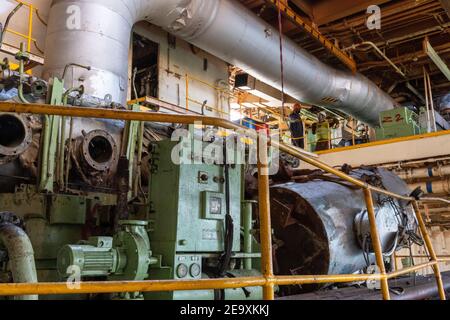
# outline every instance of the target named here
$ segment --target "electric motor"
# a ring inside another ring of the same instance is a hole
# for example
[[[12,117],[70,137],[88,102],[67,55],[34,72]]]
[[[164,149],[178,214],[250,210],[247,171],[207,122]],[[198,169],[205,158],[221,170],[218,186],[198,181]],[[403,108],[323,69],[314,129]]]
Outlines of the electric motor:
[[[75,275],[82,277],[108,276],[108,278],[116,280],[144,280],[147,276],[148,266],[156,261],[151,256],[150,244],[145,227],[147,226],[147,221],[120,221],[121,230],[113,237],[92,237],[87,241],[83,241],[76,245],[67,245],[60,249],[57,260],[57,266],[59,274],[64,277]]]
[[[59,274],[63,276],[78,272],[80,276],[107,276],[116,272],[119,266],[120,255],[117,249],[112,248],[113,238],[109,237],[92,237],[86,244],[72,245],[66,245],[59,251],[57,267]]]

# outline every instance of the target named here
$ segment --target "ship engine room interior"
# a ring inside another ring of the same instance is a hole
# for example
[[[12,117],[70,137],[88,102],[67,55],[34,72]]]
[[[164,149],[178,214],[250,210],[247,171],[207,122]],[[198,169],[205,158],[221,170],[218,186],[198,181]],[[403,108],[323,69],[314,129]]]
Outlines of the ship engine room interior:
[[[0,300],[119,300],[210,301],[389,300],[446,300],[450,293],[450,0],[0,0]]]

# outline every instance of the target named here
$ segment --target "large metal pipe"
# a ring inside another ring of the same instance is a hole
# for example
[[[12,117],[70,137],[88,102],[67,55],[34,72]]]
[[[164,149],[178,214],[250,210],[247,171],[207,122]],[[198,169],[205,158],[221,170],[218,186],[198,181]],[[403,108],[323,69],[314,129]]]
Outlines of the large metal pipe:
[[[253,76],[279,89],[281,86],[279,50],[279,35],[276,30],[238,3],[230,0],[93,0],[54,0],[51,7],[47,33],[46,61],[44,74],[48,77],[57,75],[61,76],[66,65],[72,63],[92,66],[92,71],[76,68],[66,74],[67,84],[73,86],[84,84],[87,93],[99,97],[111,94],[114,101],[124,103],[127,95],[128,73],[128,58],[131,29],[136,22],[146,20],[224,60],[243,69]],[[362,75],[336,70],[326,65],[285,37],[284,42],[284,74],[286,93],[303,102],[340,110],[369,124],[377,125],[379,112],[395,107],[396,103],[373,83]]]
[[[20,115],[8,113],[0,113],[0,157],[16,157],[23,153],[29,146],[32,141],[32,134],[31,125],[29,121],[24,117]],[[0,165],[2,162],[0,159]]]
[[[446,165],[444,166],[438,166],[428,167],[416,168],[401,170],[396,170],[396,172],[401,178],[405,180],[418,179],[438,177],[442,178],[446,176],[450,176],[450,165]]]
[[[429,194],[450,194],[450,178],[447,178],[442,180],[430,181],[432,180],[422,182],[414,183],[409,185],[410,189],[415,189],[419,187],[426,193]]]
[[[3,244],[7,251],[14,283],[38,283],[34,256],[34,251],[30,240],[24,230],[14,224],[8,223],[0,224],[0,242]],[[38,300],[38,295],[28,295],[26,296],[17,296],[16,299],[21,300]]]
[[[334,181],[313,180],[305,183],[289,183],[272,187],[271,194],[271,213],[274,232],[276,274],[282,275],[299,274],[352,274],[364,268],[369,264],[375,262],[374,250],[370,235],[369,218],[363,191]],[[375,197],[376,223],[383,253],[389,256],[404,239],[399,238],[402,228],[407,228],[413,230],[414,221],[412,209],[407,203],[397,202],[389,202],[386,197]],[[375,173],[363,170],[353,172],[352,175],[370,177],[380,179],[386,189],[406,194],[410,192],[403,181],[392,173],[380,169]],[[406,221],[399,222],[396,217],[396,208],[403,212]],[[298,288],[283,288],[290,294],[295,293]],[[316,289],[303,287],[304,290]]]

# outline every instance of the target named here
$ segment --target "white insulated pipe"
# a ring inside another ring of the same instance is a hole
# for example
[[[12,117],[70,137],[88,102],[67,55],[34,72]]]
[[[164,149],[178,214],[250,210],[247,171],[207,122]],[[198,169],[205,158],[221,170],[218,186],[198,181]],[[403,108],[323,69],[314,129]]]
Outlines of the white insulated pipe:
[[[128,79],[128,55],[132,26],[139,21],[146,20],[214,55],[229,63],[237,66],[256,78],[278,89],[281,88],[279,41],[279,32],[236,1],[232,0],[54,0],[51,7],[47,33],[45,77],[60,76],[66,64],[73,63],[92,66],[92,70],[88,71],[74,67],[66,76],[66,85],[78,86],[83,83],[87,93],[101,98],[110,93],[115,102],[126,103]],[[371,125],[379,125],[379,112],[396,107],[396,102],[367,78],[361,75],[335,69],[323,63],[289,39],[284,37],[284,53],[285,87],[286,93],[302,102],[339,110]]]
[[[417,182],[419,183],[408,184],[408,187],[412,190],[416,189],[417,187],[421,187],[422,190],[427,194],[443,194],[450,195],[450,178],[449,178],[441,180],[433,181]]]
[[[428,167],[410,169],[395,171],[398,176],[404,180],[420,179],[438,177],[443,177],[450,176],[450,164],[445,166],[437,166],[426,168]]]

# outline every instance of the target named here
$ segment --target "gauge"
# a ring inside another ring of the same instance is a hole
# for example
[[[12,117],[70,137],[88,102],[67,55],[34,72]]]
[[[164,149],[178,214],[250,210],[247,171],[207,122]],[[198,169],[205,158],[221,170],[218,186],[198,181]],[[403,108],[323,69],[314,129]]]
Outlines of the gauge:
[[[195,263],[191,265],[190,269],[190,273],[191,277],[196,278],[199,276],[200,276],[201,272],[201,268],[199,264]]]
[[[176,270],[177,276],[179,278],[184,278],[186,277],[188,273],[188,269],[187,265],[183,264],[179,264]]]

